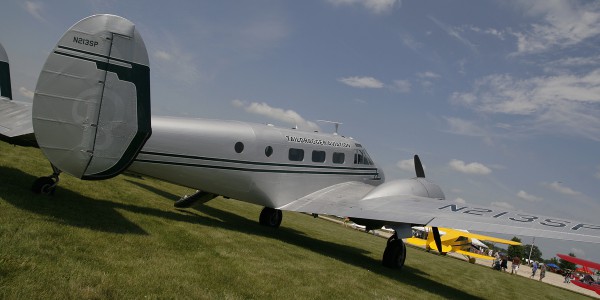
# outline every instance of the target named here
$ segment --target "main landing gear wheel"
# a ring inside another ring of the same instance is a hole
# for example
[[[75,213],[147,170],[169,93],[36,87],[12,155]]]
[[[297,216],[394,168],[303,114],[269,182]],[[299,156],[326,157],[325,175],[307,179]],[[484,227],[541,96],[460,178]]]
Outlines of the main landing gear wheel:
[[[282,211],[277,209],[266,207],[261,211],[259,222],[262,225],[274,228],[278,228],[280,226],[282,219]]]
[[[406,247],[402,239],[397,238],[395,233],[388,241],[384,252],[382,261],[382,265],[386,267],[393,268],[401,269],[403,267],[406,257]]]
[[[53,170],[53,174],[49,176],[40,177],[35,180],[32,185],[32,191],[37,194],[53,195],[58,184],[59,180],[59,176],[61,172],[58,168],[51,164]]]
[[[48,177],[40,177],[35,180],[32,185],[32,191],[37,194],[53,195],[56,187],[56,183],[54,179],[50,176],[46,176]]]

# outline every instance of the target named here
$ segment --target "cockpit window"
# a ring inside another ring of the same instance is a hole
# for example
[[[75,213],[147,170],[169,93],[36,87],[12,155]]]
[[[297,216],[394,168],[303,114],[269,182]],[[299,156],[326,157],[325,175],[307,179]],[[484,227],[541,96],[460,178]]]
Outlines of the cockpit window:
[[[357,149],[355,152],[354,157],[354,164],[371,165],[373,165],[373,163],[366,151],[367,150],[361,150]]]

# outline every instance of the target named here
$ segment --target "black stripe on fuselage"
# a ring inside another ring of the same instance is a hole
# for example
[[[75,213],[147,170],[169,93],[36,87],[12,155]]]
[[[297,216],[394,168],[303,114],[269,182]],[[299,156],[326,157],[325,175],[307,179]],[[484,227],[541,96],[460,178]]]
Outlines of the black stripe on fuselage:
[[[267,166],[281,167],[302,168],[332,169],[333,170],[348,170],[367,171],[371,171],[377,173],[378,169],[376,168],[349,167],[320,165],[309,165],[295,164],[275,163],[263,162],[249,161],[228,159],[207,157],[196,156],[180,154],[166,153],[157,152],[149,151],[140,151],[140,154],[152,155],[157,156],[167,157],[182,158],[196,160],[210,161],[231,163],[252,165]]]
[[[279,173],[302,174],[336,175],[343,175],[366,176],[373,176],[375,180],[379,180],[378,172],[355,172],[333,171],[309,170],[276,169],[264,169],[250,168],[227,166],[222,166],[206,164],[191,163],[167,161],[162,160],[142,159],[139,158],[134,161],[141,163],[156,164],[165,165],[169,165],[200,168],[213,169],[229,170],[262,173]]]

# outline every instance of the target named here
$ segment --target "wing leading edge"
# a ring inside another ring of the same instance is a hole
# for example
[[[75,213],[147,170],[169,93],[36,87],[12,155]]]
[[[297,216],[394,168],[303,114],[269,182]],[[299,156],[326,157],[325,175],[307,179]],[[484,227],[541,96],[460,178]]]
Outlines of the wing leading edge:
[[[374,187],[358,182],[349,182],[335,185],[308,195],[280,208],[284,210],[311,213],[335,215],[362,219],[379,221],[392,227],[403,224],[419,225],[437,227],[457,228],[487,232],[569,240],[596,243],[600,243],[600,225],[592,224],[559,218],[517,212],[488,207],[467,205],[412,195],[399,195],[362,199]]]

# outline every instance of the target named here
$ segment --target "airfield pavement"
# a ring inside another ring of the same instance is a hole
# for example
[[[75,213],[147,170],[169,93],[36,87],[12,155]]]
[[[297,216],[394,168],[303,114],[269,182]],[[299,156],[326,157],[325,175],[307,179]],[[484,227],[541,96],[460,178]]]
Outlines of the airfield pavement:
[[[582,288],[570,283],[564,283],[564,278],[562,275],[550,272],[547,271],[545,276],[542,282],[546,283],[590,297],[600,299],[600,296],[593,291]],[[521,265],[516,275],[529,278],[532,272],[531,267],[525,265]],[[491,272],[502,272],[500,271],[496,271],[491,268],[492,262],[491,260],[476,259],[476,263],[480,265],[489,267]],[[320,218],[350,227],[352,226],[346,224],[342,221],[333,217],[323,216],[319,215]],[[391,234],[382,230],[376,230],[374,234],[387,239]],[[464,256],[456,253],[451,252],[447,255],[463,260],[468,263]],[[506,274],[510,275],[511,264],[509,262]],[[539,280],[539,269],[534,279],[530,280]],[[364,231],[358,228],[353,228],[359,230]]]

